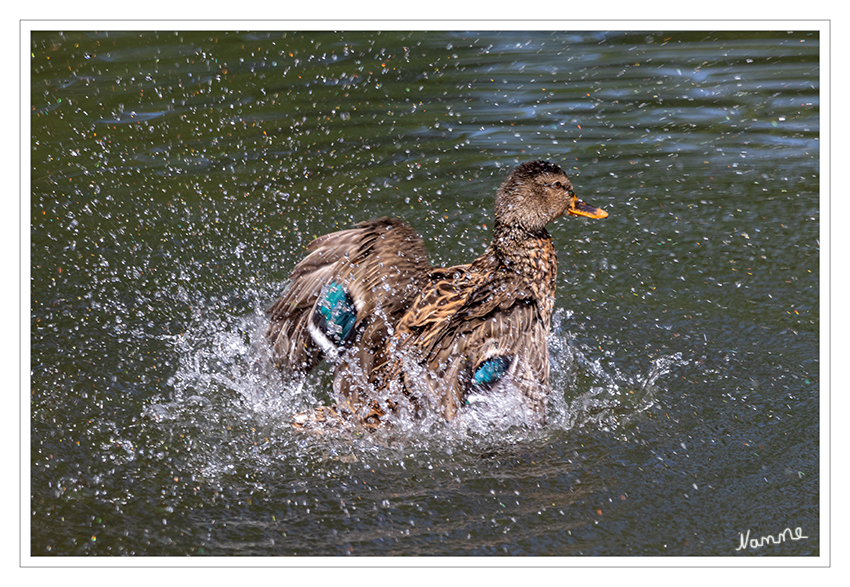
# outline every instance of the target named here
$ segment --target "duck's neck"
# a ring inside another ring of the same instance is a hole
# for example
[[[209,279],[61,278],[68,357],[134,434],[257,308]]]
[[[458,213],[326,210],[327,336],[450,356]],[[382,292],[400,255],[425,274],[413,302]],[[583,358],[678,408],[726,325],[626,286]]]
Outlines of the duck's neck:
[[[516,226],[507,226],[497,224],[491,248],[501,263],[508,270],[537,280],[543,277],[542,273],[550,273],[554,275],[557,271],[557,259],[553,243],[549,234],[545,229],[535,232],[531,232]]]
[[[519,227],[497,224],[492,242],[485,253],[474,262],[472,268],[480,272],[509,272],[520,276],[529,283],[538,294],[543,297],[554,296],[557,273],[557,255],[550,236],[545,229],[535,232],[530,232]]]

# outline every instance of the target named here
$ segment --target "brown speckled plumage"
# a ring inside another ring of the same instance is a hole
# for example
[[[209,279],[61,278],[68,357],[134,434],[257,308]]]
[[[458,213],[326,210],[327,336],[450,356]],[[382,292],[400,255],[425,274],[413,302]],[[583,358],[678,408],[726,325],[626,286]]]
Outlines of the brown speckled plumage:
[[[487,250],[470,264],[444,268],[431,268],[420,239],[412,229],[397,220],[368,221],[353,229],[323,236],[309,246],[310,255],[295,267],[288,291],[272,308],[272,322],[267,332],[274,345],[276,362],[281,368],[310,370],[322,353],[304,327],[323,283],[344,280],[357,306],[358,332],[352,357],[338,365],[335,383],[344,412],[360,411],[360,422],[375,425],[388,410],[405,400],[417,411],[435,406],[448,421],[456,417],[470,393],[486,393],[496,386],[514,386],[531,412],[544,421],[549,383],[548,335],[553,311],[558,257],[545,225],[565,213],[603,219],[607,214],[577,200],[570,181],[557,165],[536,160],[518,166],[499,188],[496,199],[494,238]],[[350,383],[353,370],[360,376],[356,385]],[[495,356],[502,363],[487,366]]]
[[[361,383],[372,368],[372,360],[388,338],[388,326],[396,323],[408,308],[412,300],[424,284],[423,277],[431,267],[420,236],[406,224],[394,219],[382,218],[359,223],[354,228],[321,236],[307,246],[308,255],[297,264],[290,275],[290,285],[284,294],[269,310],[271,321],[265,333],[272,345],[272,359],[283,372],[309,372],[323,357],[323,353],[308,331],[308,323],[316,305],[322,286],[332,281],[340,283],[349,289],[357,307],[356,331],[357,343],[352,356],[346,355],[336,368],[334,386],[341,400],[361,404],[360,394],[365,392]]]

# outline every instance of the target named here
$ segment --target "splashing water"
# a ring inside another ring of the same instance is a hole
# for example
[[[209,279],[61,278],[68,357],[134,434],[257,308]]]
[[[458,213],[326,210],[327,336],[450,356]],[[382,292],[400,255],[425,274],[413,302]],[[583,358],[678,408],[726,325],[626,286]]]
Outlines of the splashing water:
[[[185,426],[205,422],[205,433],[214,436],[227,433],[213,430],[216,426],[236,430],[262,428],[274,442],[310,442],[314,434],[293,430],[290,425],[297,414],[332,402],[332,365],[323,365],[308,376],[284,377],[273,367],[264,333],[267,319],[263,308],[281,287],[269,287],[267,291],[248,291],[253,310],[237,315],[221,301],[201,303],[187,332],[170,338],[180,364],[170,382],[173,392],[169,401],[149,404],[145,414],[157,421],[182,421]],[[629,377],[621,372],[614,363],[588,359],[585,352],[566,328],[571,317],[569,312],[560,309],[554,316],[550,347],[552,364],[551,381],[552,391],[545,425],[539,426],[539,419],[511,388],[474,398],[451,424],[443,421],[436,409],[425,410],[425,415],[418,418],[405,411],[390,416],[391,426],[374,433],[366,433],[347,427],[332,429],[326,436],[353,439],[372,438],[367,443],[382,445],[430,442],[436,437],[452,442],[475,437],[491,437],[496,432],[505,442],[541,433],[591,426],[606,428],[623,424],[653,405],[659,392],[658,380],[677,365],[685,364],[680,354],[660,357],[652,361],[645,376]]]
[[[604,367],[601,359],[590,360],[568,332],[564,332],[566,322],[571,316],[571,312],[560,309],[553,316],[553,335],[550,339],[550,351],[552,358],[552,390],[563,390],[565,393],[553,393],[550,419],[553,425],[566,429],[594,426],[602,428],[611,428],[628,422],[655,404],[659,390],[655,383],[674,367],[687,365],[688,361],[682,359],[682,354],[663,355],[651,361],[647,375],[626,375],[613,361]],[[593,383],[584,391],[578,381],[579,372],[585,372]]]

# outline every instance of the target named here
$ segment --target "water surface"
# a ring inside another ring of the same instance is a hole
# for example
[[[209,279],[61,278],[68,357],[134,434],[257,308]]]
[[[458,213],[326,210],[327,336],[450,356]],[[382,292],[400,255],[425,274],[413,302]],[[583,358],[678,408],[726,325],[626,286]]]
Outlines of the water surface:
[[[816,31],[772,32],[92,32],[33,32],[31,40],[31,463],[31,555],[359,556],[580,555],[782,556],[819,555],[819,75],[819,36]],[[553,160],[570,173],[579,196],[611,213],[605,222],[563,218],[551,227],[561,263],[551,346],[554,392],[547,426],[467,430],[432,422],[374,434],[304,435],[289,428],[293,414],[330,400],[331,375],[326,367],[303,383],[284,379],[271,368],[262,335],[266,310],[284,288],[288,273],[313,237],[374,216],[401,216],[421,233],[436,264],[464,263],[483,251],[491,235],[494,191],[513,166],[532,157]],[[739,550],[741,533],[777,535],[787,527],[802,528],[805,539]]]

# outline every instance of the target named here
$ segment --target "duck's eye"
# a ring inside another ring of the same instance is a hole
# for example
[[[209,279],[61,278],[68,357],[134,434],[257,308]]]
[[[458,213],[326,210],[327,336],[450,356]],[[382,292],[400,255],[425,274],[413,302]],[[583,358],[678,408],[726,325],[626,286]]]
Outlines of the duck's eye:
[[[554,187],[558,189],[561,188],[561,182],[557,181],[554,183]]]

